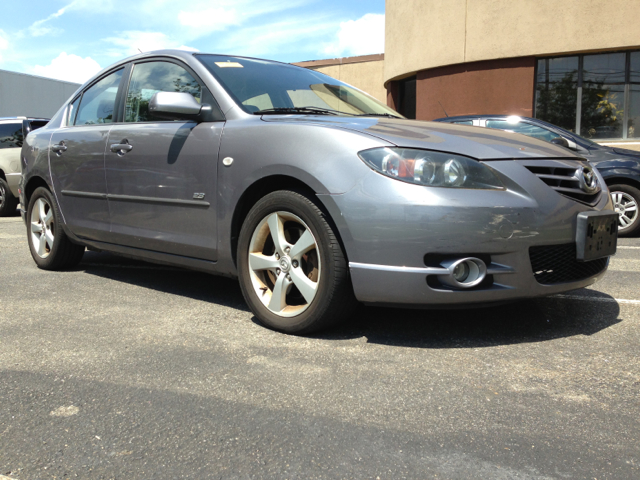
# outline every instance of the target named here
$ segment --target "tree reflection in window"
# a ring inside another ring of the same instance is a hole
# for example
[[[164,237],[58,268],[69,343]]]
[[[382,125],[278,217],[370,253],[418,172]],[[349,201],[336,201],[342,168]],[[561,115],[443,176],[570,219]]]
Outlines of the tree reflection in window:
[[[165,121],[149,113],[149,103],[155,93],[160,92],[182,92],[192,94],[197,101],[201,103],[202,87],[185,69],[175,64],[167,62],[150,62],[135,65],[128,92],[125,110],[125,122],[134,122]]]

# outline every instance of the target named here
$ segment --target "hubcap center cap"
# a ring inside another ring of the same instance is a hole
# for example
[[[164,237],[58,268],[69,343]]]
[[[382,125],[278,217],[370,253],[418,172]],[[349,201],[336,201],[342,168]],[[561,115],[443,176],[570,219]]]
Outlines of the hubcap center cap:
[[[291,267],[291,262],[289,258],[285,256],[280,258],[279,263],[281,269],[284,273],[288,273]]]

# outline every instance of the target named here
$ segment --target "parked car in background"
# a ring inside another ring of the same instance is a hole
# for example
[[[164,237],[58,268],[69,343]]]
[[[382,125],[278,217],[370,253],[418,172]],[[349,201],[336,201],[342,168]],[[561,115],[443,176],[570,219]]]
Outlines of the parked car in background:
[[[0,216],[15,215],[18,202],[18,185],[21,174],[21,168],[20,153],[23,143],[24,137],[31,131],[43,127],[50,120],[41,118],[13,117],[0,118]]]
[[[292,333],[309,333],[348,317],[356,303],[422,307],[471,306],[553,294],[590,285],[603,275],[616,248],[617,217],[603,179],[584,159],[556,145],[500,131],[481,132],[474,128],[408,120],[362,91],[316,71],[267,60],[169,50],[141,54],[109,66],[79,89],[45,127],[29,135],[25,142],[21,196],[31,255],[38,266],[46,271],[67,268],[79,263],[86,247],[238,278],[243,295],[258,320],[271,328]]]
[[[626,149],[601,145],[562,128],[541,120],[525,117],[501,115],[475,115],[440,118],[434,121],[463,125],[469,125],[504,130],[521,134],[560,145],[589,160],[601,174],[609,188],[614,203],[614,207],[619,216],[619,236],[625,236],[634,235],[640,233],[640,152]]]

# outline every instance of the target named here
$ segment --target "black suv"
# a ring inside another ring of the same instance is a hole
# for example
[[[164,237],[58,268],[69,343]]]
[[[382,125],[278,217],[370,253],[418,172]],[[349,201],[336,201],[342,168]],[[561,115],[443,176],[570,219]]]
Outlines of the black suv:
[[[470,115],[440,118],[434,121],[504,130],[522,134],[552,143],[561,145],[577,153],[587,159],[598,169],[609,188],[616,211],[619,215],[619,236],[630,236],[640,232],[640,213],[638,209],[640,202],[640,152],[626,149],[601,145],[555,125],[536,119],[525,117],[501,115]]]

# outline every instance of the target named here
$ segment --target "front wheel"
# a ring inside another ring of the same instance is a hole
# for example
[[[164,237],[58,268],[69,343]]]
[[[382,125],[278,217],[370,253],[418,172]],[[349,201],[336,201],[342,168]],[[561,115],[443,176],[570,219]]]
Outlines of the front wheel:
[[[609,188],[615,211],[619,214],[618,236],[630,236],[634,235],[640,231],[640,214],[638,206],[640,205],[640,190],[632,186],[624,184],[612,185]]]
[[[325,328],[342,320],[350,314],[357,303],[354,298],[345,256],[333,230],[323,212],[307,197],[294,191],[278,191],[263,197],[251,210],[242,225],[237,253],[240,284],[246,301],[260,322],[274,329],[288,333],[305,334]]]
[[[47,270],[62,270],[74,267],[79,263],[86,248],[72,243],[63,230],[61,216],[51,193],[46,188],[38,187],[30,198],[27,214],[27,228],[28,242],[33,259],[39,268]]]

